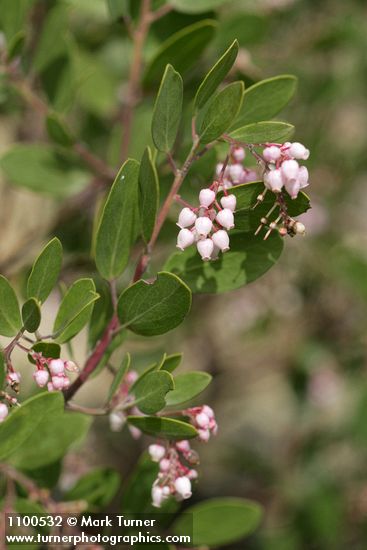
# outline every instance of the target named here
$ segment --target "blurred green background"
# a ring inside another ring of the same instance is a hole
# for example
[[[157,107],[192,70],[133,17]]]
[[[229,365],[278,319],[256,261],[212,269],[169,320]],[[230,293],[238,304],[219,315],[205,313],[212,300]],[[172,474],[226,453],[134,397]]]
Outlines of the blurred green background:
[[[287,241],[281,261],[259,281],[227,295],[196,297],[189,322],[171,335],[143,342],[131,336],[127,346],[133,353],[136,366],[146,366],[165,349],[170,352],[184,351],[184,368],[208,370],[215,378],[204,400],[215,409],[220,426],[219,437],[200,447],[201,477],[193,499],[232,494],[257,500],[265,507],[265,519],[259,532],[231,549],[272,550],[301,550],[365,549],[367,545],[367,323],[366,310],[367,288],[367,191],[367,4],[357,0],[240,0],[228,2],[216,12],[193,15],[173,12],[154,25],[144,54],[148,57],[171,33],[202,18],[218,19],[218,33],[184,80],[193,91],[201,73],[235,37],[241,48],[235,69],[249,85],[261,79],[289,72],[299,78],[298,94],[279,118],[296,125],[295,137],[311,150],[310,162],[312,209],[304,217],[308,235]],[[110,21],[103,0],[70,0],[66,2],[72,14],[67,24],[58,16],[55,35],[63,53],[41,75],[55,109],[65,111],[71,126],[102,156],[116,166],[121,129],[110,122],[124,88],[131,48],[124,26]],[[16,281],[20,290],[33,257],[50,233],[59,235],[68,253],[62,279],[67,282],[90,270],[89,248],[94,208],[86,204],[72,211],[51,197],[11,186],[1,179],[0,226],[0,271]],[[128,434],[109,434],[106,419],[99,419],[83,448],[65,457],[62,483],[68,487],[77,476],[96,465],[112,465],[127,476],[147,441],[132,441]],[[14,140],[36,141],[44,137],[38,114],[21,108],[19,98],[4,85],[0,89],[0,152],[6,151]],[[139,159],[150,132],[150,110],[155,91],[151,90],[138,108],[130,154]],[[106,373],[80,392],[80,402],[95,406],[104,397]],[[29,27],[34,42],[46,11],[62,2],[39,2]],[[166,241],[157,252],[157,266],[172,247],[169,226]],[[79,361],[84,357],[85,336],[81,337],[74,352]],[[77,171],[71,190],[82,188],[84,175]],[[58,299],[56,295],[48,302],[48,316],[53,317]],[[72,82],[78,87],[77,103],[69,95]],[[189,181],[196,190],[203,176],[195,174]],[[216,159],[211,156],[204,171],[211,173]],[[133,2],[132,9],[137,11],[140,2]]]

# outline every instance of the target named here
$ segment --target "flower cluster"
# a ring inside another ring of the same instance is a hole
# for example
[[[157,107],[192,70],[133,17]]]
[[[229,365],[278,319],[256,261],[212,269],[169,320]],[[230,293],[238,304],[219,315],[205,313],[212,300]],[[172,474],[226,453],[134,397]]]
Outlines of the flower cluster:
[[[234,186],[245,183],[257,181],[258,177],[256,170],[246,168],[243,164],[246,156],[245,149],[239,146],[232,148],[230,154],[228,162],[226,166],[222,163],[218,163],[216,167],[216,175],[221,181],[220,189],[229,189]]]
[[[66,372],[77,372],[78,368],[74,362],[69,360],[65,361],[61,359],[45,358],[39,353],[33,353],[32,356],[36,363],[36,370],[33,374],[33,377],[37,385],[42,388],[47,385],[48,391],[55,391],[67,389],[70,385],[70,380]]]
[[[266,170],[264,174],[264,183],[267,189],[279,194],[284,187],[292,199],[296,199],[300,190],[309,185],[309,176],[307,168],[299,165],[298,160],[308,160],[310,153],[303,144],[296,142],[287,142],[282,145],[276,144],[269,144],[263,151],[263,157],[266,163]]]
[[[168,497],[173,496],[179,501],[190,498],[192,494],[192,481],[197,479],[199,473],[193,467],[199,463],[199,456],[191,447],[189,441],[182,440],[165,446],[158,444],[152,444],[148,449],[151,459],[155,462],[159,463],[159,472],[157,477],[153,484],[152,491],[152,502],[154,507],[160,507]],[[218,428],[213,410],[209,406],[205,405],[204,406],[192,408],[182,411],[182,414],[189,419],[193,426],[195,426],[198,432],[198,438],[205,443],[209,440],[211,434],[216,435]]]
[[[200,206],[198,208],[187,206],[181,210],[177,224],[180,228],[177,240],[177,249],[183,250],[195,243],[198,251],[204,261],[213,260],[217,258],[220,251],[224,253],[229,249],[229,237],[227,232],[234,227],[234,212],[236,208],[236,197],[232,194],[225,193],[220,200],[220,205],[217,199],[217,195],[219,187],[219,182],[215,181],[209,188],[202,189],[199,194],[199,202]]]

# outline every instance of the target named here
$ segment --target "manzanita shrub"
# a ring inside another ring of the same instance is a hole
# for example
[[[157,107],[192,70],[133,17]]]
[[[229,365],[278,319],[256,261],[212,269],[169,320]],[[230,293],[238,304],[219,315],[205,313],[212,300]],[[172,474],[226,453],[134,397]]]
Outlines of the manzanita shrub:
[[[292,97],[297,85],[293,76],[283,75],[261,81],[245,89],[244,80],[236,78],[237,41],[233,41],[205,73],[193,80],[189,72],[215,34],[216,21],[199,18],[170,35],[146,62],[142,56],[151,26],[170,13],[200,13],[225,3],[217,0],[174,0],[167,2],[108,0],[111,19],[132,41],[131,67],[115,126],[121,131],[121,169],[96,156],[69,125],[66,106],[76,91],[65,86],[75,46],[67,27],[68,3],[1,1],[2,42],[1,65],[5,90],[10,101],[24,100],[43,122],[48,142],[16,144],[1,159],[2,168],[10,183],[63,199],[74,199],[73,207],[84,209],[84,202],[95,205],[95,226],[91,246],[94,268],[65,289],[53,324],[41,333],[42,306],[58,283],[63,264],[63,245],[54,236],[39,253],[29,273],[22,305],[8,278],[0,276],[0,334],[9,339],[1,351],[0,470],[3,477],[17,484],[16,497],[9,499],[4,485],[3,501],[8,510],[63,511],[90,509],[101,510],[113,499],[120,484],[119,475],[108,469],[93,470],[66,494],[46,492],[41,487],[53,488],[59,476],[51,471],[73,443],[85,437],[94,415],[107,415],[113,432],[128,427],[133,437],[150,436],[148,450],[124,490],[122,510],[130,514],[155,510],[178,511],[178,503],[191,497],[200,476],[198,443],[209,443],[219,430],[211,403],[202,404],[200,396],[212,379],[206,372],[180,372],[181,353],[167,354],[139,374],[129,353],[129,333],[146,339],[172,331],[187,319],[195,294],[228,292],[248,284],[265,274],[278,261],[287,237],[305,233],[305,226],[296,217],[309,209],[309,199],[302,191],[308,184],[307,160],[310,152],[298,141],[290,141],[295,129],[288,123],[270,120],[279,113]],[[240,498],[217,498],[184,509],[194,517],[194,545],[214,548],[237,540],[252,532],[261,520],[260,505]],[[77,403],[78,391],[106,368],[112,373],[104,407],[86,408]],[[13,352],[21,349],[29,363],[29,378],[33,378],[37,395],[24,400],[21,379]],[[70,343],[87,326],[89,332],[87,360],[78,366],[70,356]],[[150,264],[165,226],[168,234],[177,233],[177,250],[171,241],[162,265]],[[147,123],[141,129],[133,126],[137,106],[155,95]],[[134,132],[150,133],[138,159],[128,157]],[[27,31],[31,11],[42,18],[42,33],[31,44]],[[184,534],[187,516],[177,516],[170,530]],[[81,104],[81,112],[95,101],[92,80],[87,101]],[[125,354],[121,364],[116,364],[113,353],[123,347]],[[80,172],[93,180],[80,191]],[[95,199],[100,192],[106,193],[102,207]],[[178,231],[172,231],[172,220],[177,221]],[[189,86],[185,86],[183,75],[188,75]]]

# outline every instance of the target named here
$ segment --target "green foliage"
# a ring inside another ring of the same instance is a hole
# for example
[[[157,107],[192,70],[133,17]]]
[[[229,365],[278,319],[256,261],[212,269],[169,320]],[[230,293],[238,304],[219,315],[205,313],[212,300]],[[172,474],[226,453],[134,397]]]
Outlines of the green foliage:
[[[291,75],[281,75],[276,77],[260,81],[249,88],[245,91],[243,105],[235,124],[236,128],[246,124],[257,122],[270,119],[277,115],[288,103],[292,99],[297,87],[297,78]]]
[[[58,279],[62,263],[62,247],[61,243],[57,238],[53,238],[45,247],[35,261],[27,282],[27,297],[29,298],[33,297],[43,303],[49,295],[56,284]]]
[[[79,479],[75,485],[64,495],[64,499],[67,501],[79,500],[86,501],[90,507],[103,508],[109,504],[115,496],[121,483],[121,479],[119,473],[110,468],[96,468]]]
[[[49,136],[51,140],[60,145],[65,147],[69,147],[73,144],[74,140],[71,134],[68,129],[63,123],[60,119],[56,113],[50,113],[46,118],[46,128]]]
[[[185,510],[186,514],[182,515],[176,522],[173,528],[175,534],[183,534],[190,531],[191,521],[193,526],[193,542],[195,546],[202,546],[215,547],[229,544],[237,541],[252,533],[258,527],[262,517],[262,510],[260,506],[254,502],[243,499],[235,498],[218,498],[205,501],[190,507]]]
[[[152,139],[157,149],[167,153],[171,151],[175,141],[179,127],[182,113],[183,89],[183,82],[180,75],[172,66],[168,64],[165,69],[154,106],[152,118]]]
[[[10,337],[16,335],[22,326],[22,323],[20,314],[18,301],[15,293],[8,280],[4,276],[0,275],[0,333],[1,335]]]
[[[73,284],[68,290],[62,300],[55,320],[53,329],[54,335],[59,343],[65,343],[79,333],[89,320],[92,313],[94,302],[100,297],[95,291],[95,285],[92,279],[85,278],[77,280]]]
[[[107,402],[110,402],[118,390],[125,376],[129,369],[131,361],[130,353],[126,353],[121,365],[118,370],[114,378],[109,391]]]
[[[139,178],[139,189],[140,193],[139,202],[141,226],[142,230],[142,235],[145,242],[148,243],[151,237],[155,225],[159,202],[159,185],[157,173],[155,165],[152,159],[150,148],[148,146],[144,152],[140,165]]]
[[[171,0],[170,2],[174,7],[178,11],[185,13],[189,13],[193,14],[208,11],[217,8],[229,1],[227,0]]]
[[[66,4],[61,3],[55,5],[48,13],[46,18],[43,24],[41,33],[37,45],[32,64],[35,71],[39,73],[46,69],[51,63],[63,55],[67,47],[66,38],[67,34],[64,30],[68,29],[68,8]]]
[[[237,57],[239,47],[237,39],[234,41],[207,74],[201,83],[197,91],[194,102],[195,109],[200,109],[209,101],[213,94],[224,79],[232,67]]]
[[[165,355],[159,367],[159,368],[168,372],[173,372],[180,364],[182,360],[183,354],[181,353],[175,353],[177,354]]]
[[[47,194],[59,198],[64,198],[82,189],[88,182],[88,174],[83,171],[76,165],[73,157],[67,157],[58,152],[50,146],[35,144],[16,144],[0,158],[0,166],[7,178],[14,184],[37,192]]]
[[[203,392],[205,388],[209,385],[212,379],[211,375],[205,372],[195,371],[180,374],[174,377],[174,381],[175,387],[173,391],[169,392],[166,398],[166,403],[167,407],[175,407],[179,405],[182,405],[193,399]]]
[[[228,85],[212,98],[198,124],[197,132],[202,143],[208,143],[217,139],[229,128],[235,119],[241,106],[243,98],[244,88],[243,82],[239,81]]]
[[[160,47],[148,65],[144,77],[144,85],[148,87],[158,82],[167,64],[172,64],[179,73],[183,74],[196,63],[203,50],[207,47],[214,35],[217,25],[215,21],[209,20],[203,20],[184,28],[169,37]]]
[[[0,24],[2,29],[5,34],[7,41],[10,41],[20,31],[24,28],[24,23],[28,13],[34,3],[35,0],[1,0],[0,11]]]
[[[203,262],[195,249],[190,248],[181,253],[174,253],[167,261],[164,267],[182,278],[194,293],[218,293],[230,291],[245,285],[257,279],[270,269],[278,259],[283,249],[283,240],[277,235],[272,235],[265,241],[260,237],[249,233],[235,232],[231,237],[230,245],[231,249],[213,262]]]
[[[188,287],[176,276],[171,273],[163,272],[159,272],[154,283],[148,283],[142,280],[139,281],[127,288],[121,295],[118,302],[118,314],[122,327],[125,327],[134,332],[146,336],[151,336],[161,334],[173,329],[181,323],[190,310],[191,304],[191,293]]]
[[[117,19],[121,17],[129,14],[129,0],[106,0],[109,13],[112,19]]]
[[[6,372],[5,358],[4,355],[3,351],[0,347],[0,391],[2,390],[5,382]]]
[[[138,187],[139,163],[133,160],[127,160],[122,166],[118,174],[107,198],[100,221],[96,238],[96,264],[101,276],[108,280],[113,280],[123,272],[127,265],[132,244],[136,238],[136,229],[138,217],[139,185]]]
[[[130,424],[136,427],[146,434],[151,435],[158,438],[162,438],[170,440],[180,440],[193,438],[197,436],[197,431],[192,425],[182,421],[170,418],[153,416],[130,416],[126,418]]]
[[[60,357],[61,351],[61,346],[54,342],[39,342],[31,346],[33,350],[38,353],[42,353],[43,357],[48,358],[54,358],[56,359]],[[36,361],[32,358],[30,354],[28,354],[28,358],[31,363],[36,364]]]
[[[41,321],[41,312],[39,302],[34,298],[30,298],[22,305],[22,316],[23,326],[28,332],[33,333],[38,329]]]
[[[247,125],[230,132],[230,136],[234,139],[244,143],[259,144],[269,142],[280,142],[282,143],[288,140],[294,132],[294,127],[290,124],[279,122],[272,121],[268,122],[260,122]]]
[[[173,378],[171,374],[163,370],[149,373],[138,380],[134,386],[135,403],[141,412],[147,415],[157,413],[165,407],[166,403],[166,394],[175,388],[175,386]]]

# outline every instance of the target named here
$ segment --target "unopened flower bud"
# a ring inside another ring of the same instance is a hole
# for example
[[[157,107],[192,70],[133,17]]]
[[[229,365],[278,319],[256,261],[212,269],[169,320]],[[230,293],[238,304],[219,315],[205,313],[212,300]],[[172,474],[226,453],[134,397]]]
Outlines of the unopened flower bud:
[[[302,189],[308,186],[309,184],[308,179],[309,181],[309,175],[307,167],[303,166],[302,165],[299,169],[298,177],[298,181],[300,185],[300,189]]]
[[[209,427],[209,421],[210,423],[209,417],[204,413],[202,412],[197,415],[195,420],[196,420],[197,425],[201,428],[206,429]]]
[[[63,360],[61,359],[52,359],[49,364],[49,368],[51,372],[52,375],[60,375],[64,373],[65,365]]]
[[[153,462],[158,462],[165,456],[166,452],[165,448],[161,445],[157,444],[151,444],[148,449],[148,451]]]
[[[210,438],[210,431],[207,429],[198,429],[198,436],[200,440],[204,442],[208,442]]]
[[[69,388],[71,383],[69,378],[66,376],[64,376],[63,379],[63,389],[67,389]]]
[[[216,193],[212,190],[208,188],[207,188],[200,190],[199,197],[199,202],[201,207],[205,207],[207,208],[214,202],[216,195]]]
[[[159,463],[160,471],[165,472],[167,472],[170,468],[170,460],[166,458],[163,458]]]
[[[298,221],[293,225],[293,229],[294,233],[302,235],[304,235],[306,231],[306,229],[303,223],[302,223]]]
[[[206,239],[197,241],[197,249],[200,255],[204,261],[210,260],[214,248],[214,244],[212,240],[213,239],[208,238]]]
[[[114,432],[117,432],[121,431],[126,421],[126,419],[124,415],[121,411],[112,411],[109,416],[110,429]]]
[[[243,166],[240,164],[234,164],[230,166],[229,166],[228,170],[231,178],[234,183],[240,183],[243,177],[244,171]]]
[[[245,159],[246,153],[244,148],[240,147],[237,147],[232,150],[232,155],[236,162],[241,162]]]
[[[223,252],[229,250],[229,238],[228,233],[224,230],[219,230],[213,234],[212,237],[213,242],[215,246]]]
[[[198,474],[197,470],[193,469],[192,469],[188,472],[188,476],[190,480],[196,480],[198,478]]]
[[[202,236],[207,236],[210,232],[212,229],[212,222],[210,218],[205,216],[204,216],[197,218],[197,219],[195,223],[195,227],[198,234]]]
[[[182,499],[186,499],[190,498],[192,494],[191,487],[191,483],[190,479],[186,476],[181,476],[183,477],[178,477],[175,481],[175,489],[178,494]]]
[[[215,417],[215,414],[213,410],[210,406],[206,405],[203,405],[202,409],[202,413],[203,412],[211,419]]]
[[[295,142],[290,145],[288,152],[288,154],[292,157],[296,159],[301,159],[306,160],[309,158],[310,152],[304,145],[298,142]]]
[[[134,370],[130,370],[126,375],[125,380],[126,382],[129,386],[135,383],[139,377],[139,376],[138,372]]]
[[[176,443],[176,448],[181,452],[189,452],[191,448],[188,440],[182,440],[177,442]]]
[[[47,386],[47,390],[50,392],[54,391],[55,389],[52,383],[53,382],[48,382]]]
[[[294,180],[285,182],[285,186],[286,190],[292,199],[296,199],[300,190],[300,183],[298,179]]]
[[[162,504],[166,497],[165,496],[161,487],[157,486],[153,486],[151,495],[152,497],[152,505],[157,508],[160,508]]]
[[[21,379],[21,377],[20,373],[16,372],[9,372],[7,376],[8,381],[9,379],[10,384],[19,384]]]
[[[66,370],[69,372],[78,372],[79,370],[78,366],[73,361],[69,360],[67,360],[64,365]]]
[[[47,370],[38,370],[32,374],[36,383],[39,387],[45,387],[49,379],[49,374]]]
[[[263,154],[264,159],[268,162],[275,162],[280,158],[281,154],[281,152],[279,148],[275,146],[269,146],[264,149]]]
[[[0,403],[0,422],[3,422],[8,415],[9,412],[8,409],[7,405],[4,403]]]
[[[284,184],[283,176],[281,170],[278,169],[267,171],[264,177],[264,183],[267,188],[274,192],[280,192]]]
[[[190,208],[186,207],[185,207],[180,212],[177,224],[180,228],[184,228],[192,226],[195,222],[197,216]]]
[[[230,194],[222,197],[220,202],[223,208],[227,208],[231,210],[233,213],[236,209],[236,196],[232,194]]]
[[[62,390],[64,387],[64,377],[62,376],[52,376],[52,384],[54,389],[57,390]]]
[[[295,181],[298,177],[299,169],[299,165],[297,161],[295,160],[286,160],[282,163],[281,168],[282,174],[285,179],[289,182]]]
[[[245,170],[244,173],[244,175],[241,181],[241,183],[247,183],[256,181],[258,179],[258,175],[256,171],[254,170]]]
[[[177,237],[177,243],[176,247],[183,251],[185,249],[194,243],[195,239],[195,236],[193,232],[192,232],[188,229],[185,228],[180,230]]]
[[[219,223],[221,225],[226,229],[229,230],[233,228],[234,226],[234,216],[232,211],[228,208],[224,208],[224,209],[217,213],[216,219]]]

